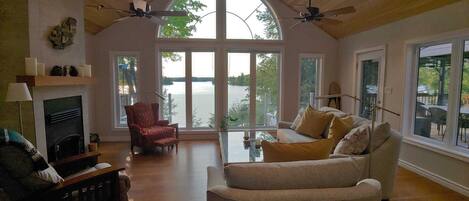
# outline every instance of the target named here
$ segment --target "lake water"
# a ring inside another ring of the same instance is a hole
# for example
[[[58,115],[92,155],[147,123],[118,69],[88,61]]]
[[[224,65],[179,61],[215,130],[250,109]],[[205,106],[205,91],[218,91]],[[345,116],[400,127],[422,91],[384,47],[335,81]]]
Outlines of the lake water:
[[[215,92],[214,94],[215,87],[212,82],[193,82],[192,85],[192,97],[193,116],[200,120],[200,127],[209,127],[210,121],[210,117],[214,116],[215,110]],[[180,127],[185,127],[186,112],[185,103],[185,82],[173,82],[173,85],[164,85],[162,90],[167,90],[167,93],[172,95],[172,98],[177,106],[172,110],[177,114],[173,115],[171,122],[178,123]],[[235,104],[240,103],[242,99],[244,99],[248,93],[248,87],[244,86],[238,86],[228,85],[228,90],[229,94],[228,99],[228,104],[230,107]]]

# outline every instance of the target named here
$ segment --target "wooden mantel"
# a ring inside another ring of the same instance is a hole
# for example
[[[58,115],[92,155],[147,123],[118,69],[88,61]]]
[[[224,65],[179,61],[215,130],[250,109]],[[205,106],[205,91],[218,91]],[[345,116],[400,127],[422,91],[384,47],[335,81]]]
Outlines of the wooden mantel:
[[[60,76],[17,76],[16,79],[17,83],[22,82],[26,83],[30,87],[52,86],[67,86],[86,85],[91,85],[93,82],[93,78],[89,77],[80,77]]]

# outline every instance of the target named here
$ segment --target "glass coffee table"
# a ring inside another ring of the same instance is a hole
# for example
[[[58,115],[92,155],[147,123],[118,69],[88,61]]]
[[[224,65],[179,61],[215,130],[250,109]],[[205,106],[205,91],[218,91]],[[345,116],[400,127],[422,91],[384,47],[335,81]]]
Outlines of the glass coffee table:
[[[258,141],[258,145],[256,148],[256,141],[266,140],[271,142],[275,142],[278,140],[266,131],[230,131],[228,132],[219,132],[219,140],[221,156],[224,165],[235,163],[242,163],[263,162],[263,156],[262,149],[260,148],[260,144]],[[243,139],[245,136],[249,136],[248,140]]]

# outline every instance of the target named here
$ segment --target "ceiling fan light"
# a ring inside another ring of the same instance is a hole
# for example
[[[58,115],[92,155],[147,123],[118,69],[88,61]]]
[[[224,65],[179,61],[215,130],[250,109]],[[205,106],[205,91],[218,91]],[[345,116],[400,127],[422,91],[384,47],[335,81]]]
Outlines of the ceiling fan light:
[[[141,9],[142,11],[146,11],[147,7],[147,2],[142,0],[133,0],[133,5],[136,10]]]

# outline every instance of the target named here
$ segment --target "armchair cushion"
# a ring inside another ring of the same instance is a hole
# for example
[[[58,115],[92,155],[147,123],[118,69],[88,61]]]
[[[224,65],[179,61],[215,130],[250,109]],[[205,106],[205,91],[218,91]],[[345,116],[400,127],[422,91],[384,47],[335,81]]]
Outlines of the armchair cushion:
[[[0,148],[0,165],[5,173],[11,178],[5,178],[6,179],[11,179],[17,181],[21,185],[16,185],[17,189],[16,188],[15,192],[28,191],[32,192],[48,188],[54,184],[63,181],[63,180],[52,167],[46,169],[41,171],[35,171],[33,168],[33,161],[26,151],[16,146],[12,145],[2,145]],[[21,191],[20,188],[25,188]]]
[[[134,116],[134,120],[136,124],[137,124],[141,127],[146,128],[154,126],[156,121],[155,120],[154,118],[152,106],[147,104],[136,104],[132,107],[134,107],[134,113],[133,111]]]
[[[174,128],[172,127],[165,127],[157,126],[153,126],[151,127],[142,129],[143,132],[142,133],[147,139],[153,141],[161,138],[172,137],[174,136]]]

